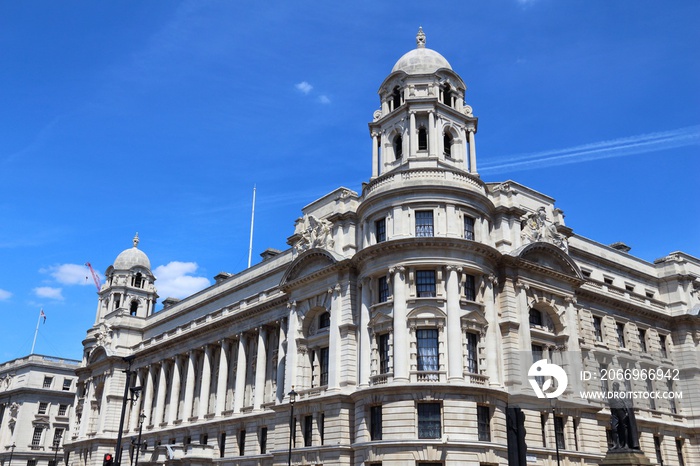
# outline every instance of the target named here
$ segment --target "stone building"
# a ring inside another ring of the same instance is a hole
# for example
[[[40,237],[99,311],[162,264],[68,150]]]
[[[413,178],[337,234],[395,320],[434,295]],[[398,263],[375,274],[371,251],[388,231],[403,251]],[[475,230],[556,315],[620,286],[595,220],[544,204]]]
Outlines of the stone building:
[[[556,464],[557,449],[565,464],[597,465],[606,454],[610,439],[608,402],[580,392],[610,390],[604,383],[620,374],[628,391],[682,392],[683,399],[635,399],[640,446],[650,460],[663,460],[665,465],[699,464],[700,363],[698,359],[700,260],[677,251],[651,264],[632,256],[623,244],[607,246],[575,234],[552,198],[514,182],[486,182],[478,175],[475,139],[478,121],[466,101],[466,85],[444,57],[425,46],[425,35],[419,30],[417,47],[400,58],[379,88],[380,104],[371,121],[371,176],[360,194],[342,187],[305,206],[284,251],[266,250],[262,262],[237,274],[219,273],[214,285],[183,300],[165,299],[163,310],[153,312],[157,294],[149,259],[136,245],[118,255],[99,294],[96,322],[87,334],[70,437],[71,466],[95,466],[116,447],[126,383],[130,388],[125,406],[122,465],[138,456],[139,464],[285,465],[292,464],[357,465],[505,465],[508,461],[507,408],[518,407],[524,415],[527,464]],[[564,368],[569,384],[531,374],[530,365],[543,359]],[[541,400],[534,390],[550,386],[558,397]]]
[[[5,466],[55,466],[64,458],[63,443],[66,438],[64,434],[69,429],[69,420],[74,402],[77,377],[74,371],[79,367],[80,361],[32,354],[0,364],[0,465]]]

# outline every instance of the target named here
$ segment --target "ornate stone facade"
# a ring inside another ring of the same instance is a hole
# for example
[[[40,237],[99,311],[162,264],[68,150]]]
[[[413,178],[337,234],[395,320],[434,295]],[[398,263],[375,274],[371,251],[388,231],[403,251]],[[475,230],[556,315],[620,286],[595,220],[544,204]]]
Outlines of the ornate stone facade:
[[[402,56],[379,88],[380,106],[369,125],[372,142],[371,175],[360,194],[342,187],[305,207],[284,252],[265,254],[263,262],[235,275],[221,274],[215,285],[154,313],[155,283],[147,257],[135,246],[119,255],[100,294],[95,326],[87,331],[70,446],[72,466],[96,466],[115,448],[125,385],[133,388],[124,416],[124,463],[133,456],[142,414],[140,464],[287,465],[291,445],[291,464],[362,465],[507,465],[506,411],[517,406],[523,413],[527,463],[555,464],[557,446],[565,464],[594,466],[605,458],[610,415],[607,401],[583,396],[581,392],[602,390],[601,371],[678,371],[678,380],[629,381],[629,390],[682,390],[683,400],[646,400],[634,403],[641,450],[653,460],[658,452],[667,464],[700,464],[697,414],[700,410],[698,295],[700,260],[678,252],[651,264],[573,233],[553,199],[512,181],[487,184],[477,173],[475,138],[478,120],[465,102],[466,86],[442,55],[428,48],[421,31],[415,49]],[[537,398],[528,374],[531,364],[542,359],[562,367],[570,379],[555,403]],[[297,394],[290,423],[292,390]]]

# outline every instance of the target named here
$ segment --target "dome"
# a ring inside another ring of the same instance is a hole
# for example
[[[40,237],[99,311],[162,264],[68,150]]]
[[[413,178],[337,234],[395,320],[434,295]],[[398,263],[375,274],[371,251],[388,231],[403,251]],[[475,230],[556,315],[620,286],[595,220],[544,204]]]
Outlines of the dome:
[[[128,270],[136,266],[140,266],[150,270],[151,265],[149,259],[145,253],[137,248],[139,240],[137,233],[133,241],[134,246],[121,252],[114,261],[113,267],[117,270]]]
[[[425,48],[425,36],[421,27],[416,38],[417,48],[406,53],[397,61],[392,70],[392,73],[398,71],[403,71],[408,74],[431,74],[441,68],[446,68],[452,70],[451,66],[447,60],[439,53],[431,49]]]

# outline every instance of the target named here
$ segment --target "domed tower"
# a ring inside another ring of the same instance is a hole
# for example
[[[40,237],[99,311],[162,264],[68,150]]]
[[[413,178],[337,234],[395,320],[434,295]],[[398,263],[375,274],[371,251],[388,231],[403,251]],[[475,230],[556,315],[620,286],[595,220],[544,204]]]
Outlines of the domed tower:
[[[137,233],[133,240],[133,247],[122,251],[115,260],[113,265],[106,269],[106,281],[99,293],[99,302],[95,324],[99,324],[110,317],[123,314],[136,317],[146,317],[152,314],[158,296],[154,287],[155,277],[152,273],[150,261],[146,254],[138,248],[139,238]]]
[[[474,136],[477,129],[477,119],[473,116],[471,107],[464,103],[466,86],[462,80],[452,69],[448,61],[439,53],[426,47],[426,36],[420,28],[416,37],[417,47],[404,55],[395,64],[390,75],[383,82],[379,90],[381,108],[374,113],[374,120],[369,126],[373,141],[372,179],[394,170],[415,167],[446,167],[460,169],[473,175],[477,174]]]

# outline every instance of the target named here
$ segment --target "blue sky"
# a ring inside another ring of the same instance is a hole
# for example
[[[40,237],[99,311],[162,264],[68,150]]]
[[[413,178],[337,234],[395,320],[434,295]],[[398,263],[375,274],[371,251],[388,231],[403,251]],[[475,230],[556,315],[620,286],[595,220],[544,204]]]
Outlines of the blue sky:
[[[257,186],[254,262],[267,247],[283,249],[303,206],[341,185],[358,191],[370,175],[371,143],[367,125],[379,103],[376,91],[399,57],[414,47],[419,24],[427,35],[427,46],[443,54],[468,85],[467,100],[480,120],[476,143],[480,176],[488,182],[512,179],[555,198],[573,232],[607,244],[621,240],[632,246],[632,254],[651,261],[677,249],[700,257],[697,184],[700,171],[700,65],[698,57],[700,6],[699,2],[509,0],[444,2],[428,8],[426,2],[185,1],[147,1],[29,1],[0,3],[0,347],[0,361],[29,354],[40,308],[48,317],[40,327],[35,352],[79,359],[86,330],[93,324],[97,302],[85,261],[102,273],[139,231],[141,248],[151,258],[161,298],[191,293],[210,283],[219,271],[240,272],[247,263],[252,188]]]

